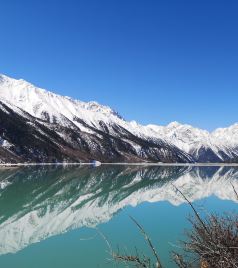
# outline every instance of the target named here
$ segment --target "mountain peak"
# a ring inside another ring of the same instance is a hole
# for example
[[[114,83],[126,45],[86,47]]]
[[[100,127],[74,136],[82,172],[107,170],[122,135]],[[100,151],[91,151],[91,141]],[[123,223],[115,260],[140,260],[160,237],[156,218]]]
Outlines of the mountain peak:
[[[75,118],[79,118],[83,119],[86,123],[93,126],[97,125],[99,121],[107,121],[114,120],[113,118],[115,117],[122,121],[122,117],[116,112],[108,106],[101,105],[95,101],[83,102],[79,100],[75,100],[69,97],[59,95],[41,88],[37,87],[23,79],[18,79],[11,78],[5,75],[0,75],[0,98],[26,111],[32,115],[38,118],[42,118],[42,115],[48,113],[47,118],[54,121],[54,118],[60,118],[65,117],[71,121]]]
[[[0,74],[0,83],[3,83],[10,80],[10,79],[12,79],[7,76],[3,74]]]
[[[172,128],[176,128],[182,126],[183,126],[183,125],[176,121],[174,121],[172,122],[167,125],[167,127]]]
[[[9,81],[13,82],[22,81],[27,82],[23,79],[16,79],[8,76],[4,74],[1,74],[0,72],[0,80],[3,81]]]

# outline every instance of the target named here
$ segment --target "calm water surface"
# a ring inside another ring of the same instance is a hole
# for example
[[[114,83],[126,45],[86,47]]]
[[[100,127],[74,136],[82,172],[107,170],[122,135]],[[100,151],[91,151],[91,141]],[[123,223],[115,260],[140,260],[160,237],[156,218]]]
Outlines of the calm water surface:
[[[108,248],[104,240],[98,233],[97,229],[101,231],[108,239],[115,250],[119,247],[121,253],[126,252],[131,254],[135,253],[135,245],[139,252],[150,254],[148,248],[136,227],[130,219],[129,214],[137,219],[144,227],[156,246],[165,267],[175,267],[169,258],[171,250],[177,250],[178,240],[183,239],[184,229],[189,227],[187,216],[192,213],[190,208],[179,194],[175,192],[172,183],[179,187],[194,204],[201,213],[232,211],[238,212],[238,205],[231,185],[231,181],[238,190],[238,168],[226,167],[175,167],[110,166],[90,167],[39,167],[8,169],[0,170],[0,268],[42,268],[115,267],[108,253]]]

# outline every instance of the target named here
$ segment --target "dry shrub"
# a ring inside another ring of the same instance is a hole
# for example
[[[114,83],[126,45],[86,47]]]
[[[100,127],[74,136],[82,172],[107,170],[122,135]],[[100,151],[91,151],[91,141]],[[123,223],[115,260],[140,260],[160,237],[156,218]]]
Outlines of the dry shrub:
[[[187,241],[183,243],[183,248],[185,252],[184,258],[178,254],[174,253],[174,259],[179,267],[197,267],[196,261],[200,263],[199,267],[206,267],[211,268],[215,267],[220,268],[234,268],[238,267],[238,215],[226,215],[224,216],[210,215],[204,220],[202,222],[196,218],[194,219],[190,219],[192,226],[191,230],[187,232]]]
[[[172,253],[172,257],[178,267],[183,268],[238,268],[238,214],[233,214],[220,216],[211,214],[204,219],[201,218],[197,210],[184,194],[174,185],[176,192],[180,193],[189,205],[194,213],[194,217],[189,218],[192,228],[186,233],[187,239],[182,244],[183,253],[182,255],[175,252]],[[158,255],[150,239],[143,228],[135,219],[131,217],[132,221],[137,225],[154,256],[156,261],[153,261],[149,258],[142,255],[141,256],[137,255],[134,256],[117,254],[113,253],[113,259],[120,262],[124,262],[126,265],[131,264],[135,267],[145,268],[149,268],[153,267],[160,268],[164,267],[161,263]],[[238,200],[238,193],[232,184],[232,186]]]

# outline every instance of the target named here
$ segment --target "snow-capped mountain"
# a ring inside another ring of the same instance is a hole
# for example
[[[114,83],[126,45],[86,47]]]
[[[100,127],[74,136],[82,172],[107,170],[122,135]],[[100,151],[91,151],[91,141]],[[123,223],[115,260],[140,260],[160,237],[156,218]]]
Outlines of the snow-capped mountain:
[[[36,168],[12,169],[1,171],[0,176],[0,208],[1,212],[0,223],[0,255],[17,251],[51,236],[63,233],[76,228],[87,227],[94,227],[111,219],[114,215],[127,206],[136,206],[144,202],[152,202],[167,201],[176,206],[185,202],[182,196],[175,191],[174,184],[192,201],[202,199],[214,195],[220,199],[238,201],[232,187],[238,188],[238,173],[237,168],[215,167],[150,167],[144,168],[140,166],[101,166],[93,169],[85,167],[47,168]],[[17,199],[14,198],[17,191]]]
[[[73,162],[87,161],[90,159],[97,159],[104,162],[132,162],[151,161],[156,162],[160,161],[167,162],[189,162],[194,161],[192,157],[175,146],[158,138],[152,139],[146,136],[140,130],[140,126],[132,122],[128,122],[124,120],[114,111],[108,107],[100,105],[95,102],[86,103],[58,95],[36,87],[23,80],[17,80],[1,75],[0,80],[0,138],[13,146],[1,147],[0,153],[2,162],[7,162],[7,158],[11,161],[19,162],[20,157],[22,162],[26,161],[41,162],[63,162],[61,161]]]
[[[172,122],[167,126],[163,127],[163,126],[150,125],[146,126],[153,131],[164,140],[173,144],[182,150],[194,157],[196,161],[201,162],[228,162],[237,157],[238,153],[238,124],[235,124],[227,128],[219,128],[212,132],[196,128],[186,124],[181,124],[177,122]]]
[[[36,132],[41,132],[30,137],[31,148],[22,153],[27,145],[18,144],[13,134],[9,137],[9,129],[14,130],[14,125],[6,126],[2,122],[2,131],[0,128],[0,149],[1,161],[5,163],[10,153],[12,159],[16,156],[15,162],[19,161],[19,157],[24,161],[84,161],[92,158],[104,161],[123,161],[136,162],[141,161],[164,162],[227,162],[235,160],[238,155],[238,124],[225,129],[218,129],[212,133],[175,122],[165,126],[150,125],[144,126],[133,121],[129,122],[124,120],[121,116],[109,107],[101,105],[95,102],[84,102],[61,96],[37,87],[21,79],[17,80],[0,74],[0,120],[5,121],[4,117],[13,117],[17,116],[19,121],[25,122],[24,128],[32,128]],[[55,149],[62,157],[55,157],[52,151],[42,151],[40,146],[34,147],[36,137],[40,142],[51,143]],[[29,131],[23,135],[30,135],[32,131]],[[61,140],[65,141],[62,147]],[[26,157],[31,151],[31,156]],[[14,131],[17,136],[18,132]]]

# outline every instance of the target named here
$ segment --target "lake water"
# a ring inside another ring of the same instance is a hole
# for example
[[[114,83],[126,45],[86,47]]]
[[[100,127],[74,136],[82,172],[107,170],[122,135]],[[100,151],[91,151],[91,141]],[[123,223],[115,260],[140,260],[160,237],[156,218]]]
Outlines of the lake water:
[[[152,239],[159,253],[165,267],[176,267],[170,259],[170,252],[177,249],[179,239],[184,239],[184,229],[190,227],[187,218],[192,213],[191,209],[180,194],[175,192],[173,184],[177,186],[194,204],[201,213],[233,211],[238,212],[238,204],[230,182],[238,189],[238,167],[197,167],[157,166],[152,167],[135,166],[105,165],[97,167],[84,166],[74,167],[36,167],[5,169],[0,170],[0,268],[44,268],[115,267],[108,252],[107,244],[100,234],[105,235],[115,251],[119,249],[121,253],[135,254],[135,246],[138,251],[149,255],[150,252],[142,236],[129,216],[133,216],[144,228]]]

